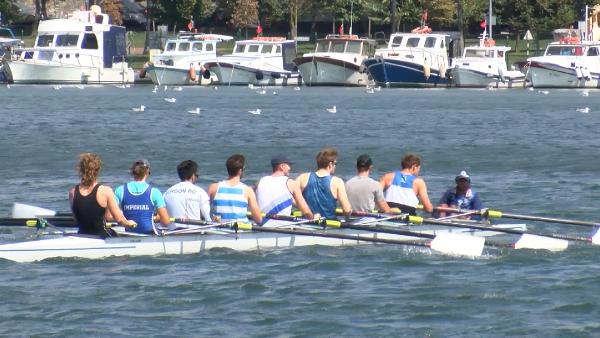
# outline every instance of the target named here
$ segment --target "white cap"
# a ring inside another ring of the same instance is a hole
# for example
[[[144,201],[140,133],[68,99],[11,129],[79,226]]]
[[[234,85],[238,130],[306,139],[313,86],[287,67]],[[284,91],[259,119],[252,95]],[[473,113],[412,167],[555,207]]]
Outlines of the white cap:
[[[465,179],[470,182],[470,177],[465,170],[463,170],[455,177],[455,181],[457,181],[461,179]]]

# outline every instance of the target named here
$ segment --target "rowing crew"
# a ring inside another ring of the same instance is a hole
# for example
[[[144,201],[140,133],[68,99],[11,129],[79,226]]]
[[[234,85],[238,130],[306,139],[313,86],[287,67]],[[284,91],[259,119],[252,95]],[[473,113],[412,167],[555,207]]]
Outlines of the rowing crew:
[[[337,163],[337,152],[335,148],[325,148],[316,155],[317,171],[300,174],[296,181],[288,177],[293,163],[284,155],[274,156],[271,161],[272,174],[260,179],[255,191],[241,181],[245,168],[245,157],[240,154],[231,155],[226,162],[228,178],[210,185],[208,192],[195,184],[198,177],[198,167],[195,161],[187,160],[178,165],[177,170],[181,181],[168,189],[164,194],[146,182],[150,174],[150,166],[147,160],[137,160],[131,167],[132,181],[113,190],[109,187],[98,183],[98,177],[102,164],[100,157],[92,153],[80,154],[78,169],[81,179],[79,184],[70,190],[69,196],[74,217],[79,227],[79,233],[104,237],[110,236],[105,226],[108,219],[126,227],[128,231],[145,234],[156,234],[154,222],[158,222],[165,226],[176,227],[185,226],[180,224],[170,224],[171,217],[176,218],[225,222],[235,221],[248,222],[248,213],[257,224],[263,224],[263,215],[291,215],[293,206],[297,207],[305,218],[335,218],[338,203],[346,217],[353,211],[370,211],[377,209],[386,213],[399,211],[415,215],[419,203],[425,212],[433,212],[433,207],[429,199],[425,182],[419,175],[421,164],[419,156],[412,154],[404,156],[401,163],[403,169],[387,173],[378,182],[369,177],[373,164],[369,155],[360,155],[357,160],[357,175],[346,182],[334,175]],[[466,209],[481,209],[482,206],[476,193],[471,190],[469,176],[463,171],[456,178],[456,187],[446,192],[440,201],[440,206],[448,206]]]

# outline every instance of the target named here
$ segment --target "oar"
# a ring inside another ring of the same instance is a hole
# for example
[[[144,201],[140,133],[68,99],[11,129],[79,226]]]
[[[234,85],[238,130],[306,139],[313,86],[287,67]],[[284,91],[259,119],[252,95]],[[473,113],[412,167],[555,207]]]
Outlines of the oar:
[[[239,230],[296,235],[350,240],[377,243],[404,245],[420,246],[427,247],[439,252],[452,255],[456,255],[472,257],[481,256],[483,250],[484,240],[482,237],[478,248],[472,247],[465,247],[453,245],[457,242],[455,241],[456,234],[447,233],[438,235],[431,241],[426,243],[415,241],[408,241],[380,238],[355,235],[322,232],[318,231],[313,231],[270,228],[257,226],[245,223],[237,223],[234,228]]]
[[[334,228],[345,228],[370,232],[385,233],[413,237],[430,239],[435,240],[435,244],[436,248],[442,248],[439,251],[450,253],[451,250],[455,254],[469,256],[481,256],[485,239],[472,236],[468,236],[460,235],[448,237],[443,236],[441,237],[435,235],[399,229],[367,226],[360,224],[353,224],[343,223],[338,220],[306,220],[307,222]],[[302,221],[302,218],[284,215],[270,215],[273,219],[297,221]],[[397,218],[406,217],[406,215],[398,214],[388,218]]]
[[[404,220],[409,223],[416,224],[426,224],[439,225],[451,227],[465,228],[521,235],[518,241],[514,245],[514,249],[544,249],[552,251],[559,251],[567,249],[568,245],[568,241],[579,241],[589,243],[592,241],[588,238],[570,236],[558,234],[542,234],[523,230],[502,228],[465,223],[443,221],[432,219],[426,219],[419,216],[407,216]],[[368,213],[356,213],[365,216],[373,215],[373,213]]]
[[[0,226],[19,226],[36,227],[39,219],[31,217],[29,218],[0,218]],[[65,217],[61,216],[57,217],[45,217],[43,218],[57,227],[77,227],[75,220],[71,217]]]
[[[33,218],[41,216],[42,217],[53,216],[68,217],[73,215],[69,212],[57,212],[53,210],[45,208],[35,206],[21,203],[14,202],[12,210],[12,218]]]

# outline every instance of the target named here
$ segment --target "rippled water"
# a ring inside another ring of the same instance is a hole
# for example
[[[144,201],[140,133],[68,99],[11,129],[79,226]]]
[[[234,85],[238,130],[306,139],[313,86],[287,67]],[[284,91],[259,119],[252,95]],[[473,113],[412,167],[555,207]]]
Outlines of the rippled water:
[[[247,155],[247,182],[253,182],[269,171],[270,156],[283,151],[294,160],[294,174],[313,169],[316,152],[324,146],[336,146],[340,152],[337,175],[351,177],[356,156],[367,151],[375,161],[374,177],[398,167],[402,155],[412,150],[423,156],[422,174],[427,181],[431,198],[436,202],[458,171],[466,168],[487,206],[508,212],[598,221],[597,205],[600,195],[599,160],[600,92],[591,90],[586,98],[574,90],[551,90],[548,94],[526,90],[430,90],[392,89],[370,94],[359,88],[269,88],[263,96],[247,88],[189,88],[152,92],[152,86],[117,87],[63,87],[58,91],[49,86],[15,86],[0,89],[3,102],[0,109],[0,215],[8,215],[13,202],[23,202],[63,211],[68,210],[67,189],[78,180],[74,168],[78,152],[97,151],[106,163],[100,179],[113,187],[129,180],[127,168],[138,156],[150,159],[153,183],[163,190],[177,181],[175,166],[188,157],[200,163],[203,187],[225,176],[224,161],[235,151]],[[201,255],[142,258],[123,257],[100,260],[52,260],[23,265],[0,260],[1,332],[8,336],[277,336],[545,336],[584,337],[597,335],[600,298],[595,287],[600,281],[597,248],[580,244],[560,253],[527,250],[489,249],[484,257],[474,260],[437,255],[425,249],[380,245],[338,248],[314,247],[289,250],[241,253],[217,249]],[[591,229],[572,226],[532,223],[530,228],[541,231],[587,235]],[[130,110],[143,104],[148,108],[143,114]],[[205,109],[199,116],[187,112],[197,107]],[[328,113],[325,108],[337,105],[337,114]],[[263,114],[254,116],[247,111],[260,108]],[[3,229],[4,237],[14,235],[10,230]],[[588,114],[576,111],[589,106]],[[175,96],[175,104],[164,101]]]

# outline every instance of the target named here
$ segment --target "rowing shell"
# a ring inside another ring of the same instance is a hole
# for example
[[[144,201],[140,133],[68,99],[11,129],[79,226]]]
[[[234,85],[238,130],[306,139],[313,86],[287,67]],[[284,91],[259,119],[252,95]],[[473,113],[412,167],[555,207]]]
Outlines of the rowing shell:
[[[61,237],[14,243],[0,245],[0,258],[18,262],[29,262],[42,260],[50,258],[75,258],[98,259],[113,256],[146,256],[188,254],[196,254],[215,248],[224,248],[240,251],[244,251],[287,248],[312,245],[335,246],[343,246],[371,243],[366,241],[303,235],[237,231],[226,229],[217,231],[213,230],[164,236],[153,236],[139,235],[107,238],[103,239],[73,235],[66,235]],[[336,235],[359,236],[363,238],[388,239],[402,241],[420,241],[414,237],[348,229],[317,229],[311,227],[311,231]],[[478,231],[469,229],[418,226],[409,229],[416,232],[438,235],[445,233],[457,233],[473,235],[478,237],[494,235],[500,233],[488,231]],[[497,226],[521,229],[525,229],[525,224],[502,224]]]

